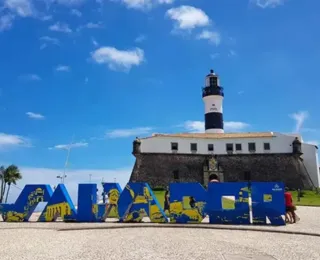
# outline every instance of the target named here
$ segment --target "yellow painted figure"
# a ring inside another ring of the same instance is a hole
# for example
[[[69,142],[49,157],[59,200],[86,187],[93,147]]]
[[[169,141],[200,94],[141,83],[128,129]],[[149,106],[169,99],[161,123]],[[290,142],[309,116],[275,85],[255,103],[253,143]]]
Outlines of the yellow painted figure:
[[[71,215],[71,209],[68,203],[65,202],[61,203],[48,206],[45,213],[45,220],[48,221],[54,221],[59,215],[63,220],[66,215]]]
[[[183,206],[183,202],[179,201],[175,201],[175,202],[170,203],[170,214],[171,216],[170,221],[174,223],[175,221],[176,223],[176,218],[183,217],[187,217],[188,221],[188,223],[199,223],[203,220],[202,213],[205,203],[203,202],[195,202],[195,207],[193,208],[184,208]]]
[[[108,194],[109,201],[107,205],[106,203],[106,212],[104,216],[104,219],[109,218],[119,218],[118,209],[118,202],[120,195],[119,191],[116,189],[111,189]]]
[[[6,221],[9,222],[23,222],[24,218],[24,214],[23,213],[19,213],[15,211],[9,211],[8,213],[7,211],[6,217]]]
[[[165,219],[161,213],[157,205],[151,205],[149,206],[150,218],[151,222],[156,223],[164,223],[165,221]]]

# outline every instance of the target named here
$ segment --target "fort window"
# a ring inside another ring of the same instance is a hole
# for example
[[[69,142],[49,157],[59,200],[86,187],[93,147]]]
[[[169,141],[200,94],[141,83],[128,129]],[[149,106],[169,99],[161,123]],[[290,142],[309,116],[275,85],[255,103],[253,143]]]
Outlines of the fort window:
[[[232,152],[233,150],[233,144],[231,143],[227,143],[226,146],[226,151],[228,152]]]
[[[242,149],[242,145],[241,144],[237,144],[235,145],[236,151],[241,151]]]
[[[191,151],[197,151],[197,144],[195,143],[191,143],[190,146]]]
[[[178,170],[174,170],[173,173],[174,180],[179,180],[179,171]]]
[[[171,143],[171,150],[177,151],[178,149],[178,143]]]
[[[256,151],[256,144],[254,143],[248,143],[248,150],[251,151]]]
[[[214,145],[212,144],[208,144],[208,151],[214,151]]]
[[[264,143],[264,150],[270,150],[270,143]]]

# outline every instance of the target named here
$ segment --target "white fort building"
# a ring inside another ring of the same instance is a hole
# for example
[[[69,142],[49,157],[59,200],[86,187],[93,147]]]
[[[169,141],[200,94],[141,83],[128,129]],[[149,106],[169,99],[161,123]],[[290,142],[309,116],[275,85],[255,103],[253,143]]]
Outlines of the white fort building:
[[[153,187],[165,187],[171,182],[199,182],[207,186],[209,174],[217,173],[222,181],[244,181],[248,180],[257,181],[283,181],[289,188],[311,188],[320,186],[320,181],[318,159],[318,146],[304,143],[300,134],[285,134],[274,132],[224,133],[223,118],[223,106],[224,92],[219,82],[219,77],[211,70],[205,79],[205,86],[202,91],[202,95],[205,109],[205,133],[155,134],[149,137],[136,139],[133,144],[133,154],[137,158],[129,181],[136,182],[147,182]]]

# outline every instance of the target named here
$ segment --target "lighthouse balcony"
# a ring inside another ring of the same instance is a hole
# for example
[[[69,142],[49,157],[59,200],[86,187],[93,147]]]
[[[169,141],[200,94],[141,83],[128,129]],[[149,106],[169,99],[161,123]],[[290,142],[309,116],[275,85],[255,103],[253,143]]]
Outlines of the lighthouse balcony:
[[[211,95],[217,95],[224,96],[224,91],[223,87],[215,86],[216,87],[208,86],[210,87],[206,87],[202,88],[202,97],[210,96]]]

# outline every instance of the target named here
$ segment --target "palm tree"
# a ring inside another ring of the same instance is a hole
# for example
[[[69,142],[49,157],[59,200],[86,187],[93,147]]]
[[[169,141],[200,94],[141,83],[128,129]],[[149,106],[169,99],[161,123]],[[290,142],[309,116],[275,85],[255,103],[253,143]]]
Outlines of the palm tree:
[[[20,172],[18,167],[14,165],[10,165],[5,169],[3,177],[5,185],[5,186],[7,185],[8,186],[6,192],[7,190],[5,201],[5,203],[7,203],[8,195],[10,190],[11,184],[12,184],[16,185],[16,181],[17,181],[23,178]],[[3,194],[5,193],[3,190]]]
[[[5,185],[4,176],[5,168],[4,166],[0,166],[0,203],[2,203],[5,190]]]

